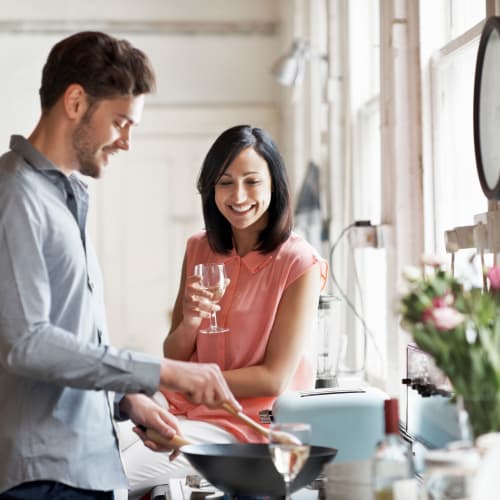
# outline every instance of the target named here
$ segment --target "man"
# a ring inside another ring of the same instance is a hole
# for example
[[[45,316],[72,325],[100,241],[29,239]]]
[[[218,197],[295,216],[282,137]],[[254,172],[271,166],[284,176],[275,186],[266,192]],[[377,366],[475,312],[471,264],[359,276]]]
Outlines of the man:
[[[183,391],[195,402],[214,407],[225,401],[239,408],[218,367],[163,359],[135,352],[117,350],[108,345],[100,270],[86,230],[88,199],[87,190],[77,173],[98,178],[114,153],[129,149],[131,130],[141,119],[144,96],[154,88],[154,73],[146,56],[128,42],[97,32],[81,32],[67,38],[54,45],[44,66],[40,91],[42,113],[37,126],[27,140],[20,136],[12,136],[9,151],[0,158],[0,451],[0,499],[26,498],[45,499],[113,498],[113,490],[127,485],[120,459],[107,391],[116,391],[118,412],[128,417],[138,426],[154,429],[169,439],[178,431],[176,419],[149,398],[160,387]],[[148,440],[144,431],[136,430],[147,446],[155,450],[169,449]]]

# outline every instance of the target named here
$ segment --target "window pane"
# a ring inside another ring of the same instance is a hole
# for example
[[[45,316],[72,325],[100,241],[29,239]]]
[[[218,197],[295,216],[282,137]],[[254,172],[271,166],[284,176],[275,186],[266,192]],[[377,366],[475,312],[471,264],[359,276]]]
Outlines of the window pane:
[[[379,92],[380,84],[379,69],[380,59],[379,20],[379,3],[372,0],[354,0],[349,2],[350,30],[349,45],[350,49],[349,66],[350,71],[352,159],[351,183],[352,203],[351,212],[353,220],[367,220],[379,225],[381,216],[380,113]],[[347,309],[348,354],[347,358],[349,369],[363,368],[365,349],[367,354],[366,369],[368,374],[382,375],[378,370],[383,365],[379,355],[385,344],[386,319],[384,313],[386,309],[385,290],[385,252],[380,249],[350,247],[349,252],[347,293],[356,310],[357,314]],[[365,335],[368,339],[368,350],[365,344]]]
[[[473,124],[473,101],[475,64],[478,44],[477,40],[436,61],[434,67],[435,90],[433,115],[435,119],[434,140],[434,172],[435,224],[436,245],[438,249],[444,250],[444,231],[458,226],[474,224],[473,215],[487,211],[487,201],[481,189],[477,174],[474,151]]]
[[[473,27],[479,33],[478,25],[486,16],[486,1],[471,2],[467,0],[437,0],[432,2],[421,2],[421,25],[422,67],[431,69],[427,88],[431,110],[428,116],[424,115],[424,129],[431,132],[423,134],[428,141],[423,147],[428,151],[432,151],[424,165],[427,183],[425,219],[428,248],[445,253],[444,231],[460,226],[474,225],[474,215],[487,211],[487,201],[481,190],[475,163],[473,128],[473,109],[474,77],[479,35],[471,41],[460,41],[459,37],[468,31],[470,40]],[[455,273],[459,275],[470,274],[469,260],[475,249],[460,250],[455,257]],[[476,259],[477,279],[480,286],[481,260]]]
[[[455,38],[471,28],[486,16],[486,0],[450,0],[450,32],[451,38]]]

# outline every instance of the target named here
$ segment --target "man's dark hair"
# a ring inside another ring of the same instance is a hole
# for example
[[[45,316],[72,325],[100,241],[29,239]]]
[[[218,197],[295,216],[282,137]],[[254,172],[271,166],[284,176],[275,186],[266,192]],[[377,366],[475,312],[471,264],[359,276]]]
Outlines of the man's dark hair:
[[[272,183],[272,193],[270,205],[268,209],[268,222],[266,227],[260,232],[257,249],[263,253],[268,253],[274,250],[290,236],[293,223],[293,217],[289,192],[288,180],[283,159],[277,147],[268,133],[261,129],[247,125],[239,125],[226,130],[217,138],[209,150],[203,162],[197,185],[198,190],[201,195],[205,227],[211,249],[220,253],[228,253],[233,247],[232,230],[230,224],[217,207],[215,201],[215,185],[232,162],[242,150],[251,147],[265,160],[268,166]]]
[[[60,41],[52,48],[42,72],[42,79],[40,91],[41,106],[43,111],[50,109],[71,84],[80,84],[93,101],[97,100],[130,95],[135,96],[151,92],[155,87],[155,76],[150,61],[144,53],[130,44],[127,40],[120,40],[101,32],[86,31],[77,33]]]

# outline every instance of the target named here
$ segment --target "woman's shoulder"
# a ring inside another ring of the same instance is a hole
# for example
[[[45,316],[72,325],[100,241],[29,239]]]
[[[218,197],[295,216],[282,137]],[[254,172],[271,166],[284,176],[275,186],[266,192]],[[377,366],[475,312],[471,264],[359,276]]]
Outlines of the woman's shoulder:
[[[197,242],[204,241],[208,242],[205,230],[199,230],[198,232],[194,233],[190,236],[188,238],[188,242]]]
[[[194,253],[192,252],[197,252],[206,248],[209,247],[207,238],[205,230],[201,230],[188,237],[186,247],[188,255]]]
[[[279,253],[283,255],[298,256],[312,256],[320,258],[319,252],[307,241],[303,237],[293,231],[288,238],[281,246],[279,249]]]
[[[279,251],[279,257],[276,261],[281,261],[282,265],[289,269],[290,277],[291,281],[302,275],[302,273],[314,266],[319,266],[321,278],[321,289],[325,286],[328,273],[328,266],[327,262],[312,245],[301,236],[296,233],[292,232],[289,238],[284,242]]]

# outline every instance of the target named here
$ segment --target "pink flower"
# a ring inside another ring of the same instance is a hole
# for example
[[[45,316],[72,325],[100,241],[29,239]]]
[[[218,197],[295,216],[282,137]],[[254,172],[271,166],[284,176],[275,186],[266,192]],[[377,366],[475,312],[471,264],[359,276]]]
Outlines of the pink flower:
[[[432,307],[428,307],[430,308],[425,309],[422,314],[422,321],[425,323],[429,322],[433,322],[433,314],[434,308]]]
[[[453,304],[454,298],[452,294],[448,292],[449,293],[446,293],[441,296],[435,297],[432,301],[432,303],[434,308],[440,308],[450,306]]]
[[[494,267],[490,268],[487,275],[490,283],[490,289],[493,290],[500,290],[500,267],[498,266],[492,266]]]
[[[432,306],[423,311],[422,316],[422,320],[425,322],[430,322],[435,323],[435,319],[434,313],[436,309],[441,308],[447,308],[453,304],[454,298],[452,294],[447,292],[442,295],[434,297],[432,300]]]
[[[446,306],[442,307],[430,308],[423,312],[423,321],[433,323],[437,330],[442,331],[447,331],[452,330],[462,323],[464,320],[464,316],[454,308]]]

